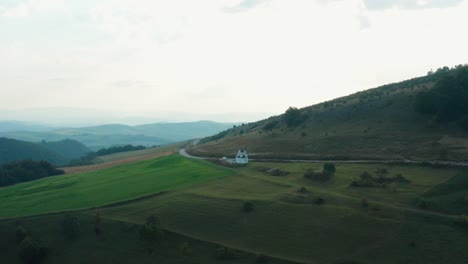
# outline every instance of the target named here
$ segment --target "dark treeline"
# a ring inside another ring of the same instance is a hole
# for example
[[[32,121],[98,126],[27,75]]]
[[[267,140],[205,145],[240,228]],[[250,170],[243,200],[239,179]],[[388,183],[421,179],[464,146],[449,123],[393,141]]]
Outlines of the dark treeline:
[[[64,171],[56,168],[53,165],[46,161],[41,161],[23,160],[21,161],[17,161],[6,164],[0,165],[0,186],[5,186],[12,185],[17,183],[30,181],[50,176],[59,175],[64,174]]]
[[[455,121],[459,123],[463,128],[468,129],[468,65],[459,65],[452,69],[445,67],[438,70],[434,73],[429,74],[440,75],[440,79],[436,82],[434,87],[430,90],[421,92],[416,96],[414,106],[415,110],[420,113],[432,116],[436,122],[442,123]]]
[[[97,151],[96,154],[99,156],[107,155],[120,152],[126,152],[131,151],[142,150],[146,149],[146,147],[139,145],[140,146],[126,145],[124,146],[117,146],[108,148],[104,148]]]
[[[140,146],[126,145],[124,146],[116,146],[108,148],[104,148],[99,150],[95,152],[91,152],[86,155],[81,157],[81,158],[70,161],[69,166],[77,166],[90,165],[101,162],[100,160],[99,162],[99,156],[102,156],[111,154],[115,153],[132,151],[148,149],[144,146]]]

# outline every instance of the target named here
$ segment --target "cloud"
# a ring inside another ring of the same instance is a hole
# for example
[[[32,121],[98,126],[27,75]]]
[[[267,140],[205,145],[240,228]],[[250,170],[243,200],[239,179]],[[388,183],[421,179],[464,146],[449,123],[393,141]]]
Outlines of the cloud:
[[[268,2],[270,2],[270,0],[242,0],[242,1],[229,5],[228,5],[224,7],[224,11],[228,12],[229,13],[234,13],[239,12],[246,11],[253,8],[257,7]]]
[[[365,4],[369,10],[382,10],[394,8],[403,9],[416,9],[437,8],[445,8],[454,6],[462,2],[464,0],[364,0]]]

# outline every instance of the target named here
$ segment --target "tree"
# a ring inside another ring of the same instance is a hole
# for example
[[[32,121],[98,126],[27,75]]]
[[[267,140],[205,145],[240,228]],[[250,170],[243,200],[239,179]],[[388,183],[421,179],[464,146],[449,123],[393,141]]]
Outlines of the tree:
[[[74,239],[78,237],[80,232],[80,225],[77,217],[67,214],[66,216],[65,214],[63,221],[62,220],[62,225],[63,231],[66,237],[70,239]]]
[[[336,168],[334,164],[332,163],[325,163],[323,166],[323,171],[322,173],[330,175],[334,175],[336,171]]]
[[[254,209],[254,204],[251,202],[246,202],[243,204],[242,211],[243,211],[247,213],[249,213],[253,211]]]
[[[155,215],[150,215],[147,219],[145,224],[141,227],[139,232],[140,238],[140,239],[145,245],[145,246],[149,253],[153,252],[155,247],[157,247],[161,242],[163,238],[164,233],[160,225],[160,221],[159,220]]]
[[[284,119],[287,125],[290,127],[296,126],[300,124],[304,121],[305,121],[306,116],[302,114],[301,110],[295,107],[289,107],[286,111],[284,115]]]
[[[96,211],[95,215],[94,230],[96,236],[99,236],[101,234],[102,230],[101,226],[102,220],[101,215],[99,211]]]

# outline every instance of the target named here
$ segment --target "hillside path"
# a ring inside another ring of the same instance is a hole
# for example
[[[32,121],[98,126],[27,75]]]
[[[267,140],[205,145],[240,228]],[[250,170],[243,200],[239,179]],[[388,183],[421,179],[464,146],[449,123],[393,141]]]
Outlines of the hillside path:
[[[249,159],[249,161],[266,162],[285,162],[308,163],[323,163],[327,162],[346,163],[375,163],[388,164],[395,163],[414,164],[418,165],[424,164],[439,165],[443,165],[463,167],[468,167],[468,162],[462,161],[463,162],[453,161],[437,161],[439,160],[431,161],[426,161],[404,160],[314,160],[292,159]],[[217,158],[209,157],[193,156],[187,152],[186,148],[179,149],[179,154],[188,158],[212,160]]]

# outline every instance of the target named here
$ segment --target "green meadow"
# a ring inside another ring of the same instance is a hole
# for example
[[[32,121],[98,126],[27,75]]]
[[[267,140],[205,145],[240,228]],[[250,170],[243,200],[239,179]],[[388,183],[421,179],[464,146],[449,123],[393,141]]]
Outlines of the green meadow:
[[[92,172],[52,177],[0,189],[0,218],[8,218],[62,211],[68,211],[95,207],[148,195],[155,194],[206,182],[234,174],[232,170],[216,166],[208,162],[183,158],[177,155],[166,156],[166,157],[119,166]]]
[[[337,164],[337,172],[329,182],[317,182],[303,177],[304,172],[310,168],[320,169],[322,164],[288,163],[251,163],[245,168],[237,169],[238,174],[201,185],[191,187],[133,203],[103,209],[102,214],[111,219],[142,223],[147,215],[153,213],[160,217],[165,228],[177,233],[247,251],[297,262],[316,263],[461,263],[468,258],[465,248],[468,241],[468,232],[453,223],[458,214],[446,212],[453,206],[449,203],[441,204],[431,203],[431,190],[442,190],[455,178],[462,178],[468,183],[468,173],[460,169],[370,164]],[[373,173],[383,167],[388,171],[388,175],[401,174],[411,182],[394,184],[386,187],[353,188],[349,186],[364,170]],[[275,167],[289,172],[288,176],[269,176],[259,170]],[[245,201],[253,202],[255,209],[250,213],[242,212],[241,208]],[[425,198],[428,202],[428,208],[420,208],[419,203]],[[315,202],[319,197],[325,201],[322,205]],[[297,191],[303,186],[308,190],[304,193]],[[363,198],[367,203],[364,207]]]
[[[366,164],[335,163],[337,172],[326,182],[304,178],[304,173],[310,169],[321,170],[323,163],[272,163],[252,162],[245,167],[227,168],[208,162],[172,155],[147,161],[124,165],[99,171],[51,178],[0,189],[0,210],[2,218],[13,218],[2,222],[4,231],[13,225],[14,217],[90,208],[77,213],[84,222],[90,222],[97,208],[109,229],[118,230],[118,226],[143,224],[148,216],[155,215],[160,218],[162,227],[172,234],[161,249],[170,254],[162,253],[155,258],[171,263],[218,263],[214,256],[217,244],[247,253],[244,258],[225,263],[255,263],[255,255],[266,255],[274,258],[270,264],[280,260],[303,263],[461,263],[467,260],[468,229],[454,223],[461,214],[468,212],[467,194],[468,172],[461,168],[438,168],[416,165]],[[121,257],[122,263],[129,262],[131,257],[143,264],[150,261],[139,249],[137,235],[115,231],[111,242],[94,242],[88,237],[73,243],[96,245],[99,249],[92,261],[98,261],[115,247],[129,249]],[[406,181],[371,187],[352,187],[351,183],[366,171],[374,176],[383,171],[386,177],[402,176]],[[60,237],[60,229],[49,232],[39,224],[49,221],[58,224],[64,216],[59,214],[19,219],[54,241]],[[56,251],[49,261],[67,261],[67,257],[88,246],[71,247],[65,242],[55,244]],[[175,253],[184,239],[199,246],[192,258],[183,260]],[[265,172],[273,167],[287,173],[283,176],[273,176]],[[254,210],[248,213],[242,210],[244,202],[252,202]]]

